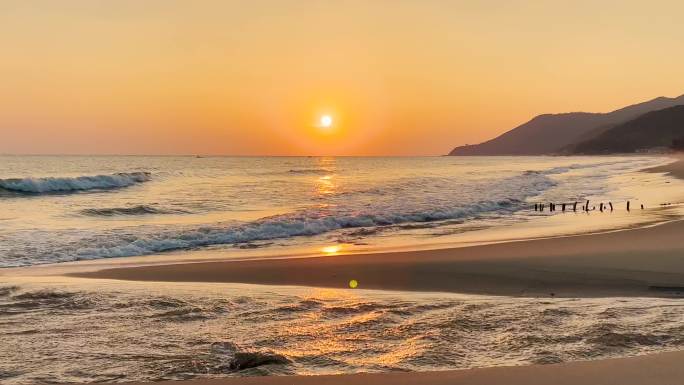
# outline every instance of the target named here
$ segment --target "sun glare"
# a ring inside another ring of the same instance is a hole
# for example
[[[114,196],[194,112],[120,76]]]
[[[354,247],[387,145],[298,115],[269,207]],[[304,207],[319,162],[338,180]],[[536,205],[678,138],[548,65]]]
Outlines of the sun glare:
[[[340,245],[332,245],[334,246],[330,246],[324,247],[320,249],[323,253],[328,254],[335,254],[339,252],[342,248]]]

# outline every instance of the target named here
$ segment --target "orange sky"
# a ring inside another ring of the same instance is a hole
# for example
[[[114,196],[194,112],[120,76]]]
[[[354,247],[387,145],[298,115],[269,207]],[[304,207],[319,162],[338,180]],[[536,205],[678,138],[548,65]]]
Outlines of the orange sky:
[[[659,96],[677,96],[684,93],[684,29],[681,24],[684,2],[600,1],[559,2],[553,1],[286,1],[2,1],[0,10],[0,153],[303,155],[435,155],[447,153],[453,146],[485,140],[544,112],[605,111]],[[329,133],[316,128],[321,114],[330,114],[336,123]]]

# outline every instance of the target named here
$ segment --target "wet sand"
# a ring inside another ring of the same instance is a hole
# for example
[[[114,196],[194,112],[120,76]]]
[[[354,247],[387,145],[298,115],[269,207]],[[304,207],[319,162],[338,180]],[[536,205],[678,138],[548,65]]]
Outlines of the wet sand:
[[[672,156],[674,158],[678,158],[678,160],[673,163],[668,164],[663,166],[656,167],[648,169],[645,171],[656,172],[663,172],[677,178],[684,179],[684,153],[679,153]]]
[[[438,385],[493,385],[497,384],[518,385],[576,385],[581,384],[604,385],[672,385],[681,383],[684,376],[684,352],[680,351],[638,357],[567,363],[561,364],[486,368],[455,371],[340,375],[322,376],[284,376],[231,378],[211,380],[192,380],[182,382],[187,385],[311,385],[352,385],[356,384],[393,385],[423,384]],[[156,384],[171,385],[177,382],[157,382]]]
[[[565,297],[630,296],[675,296],[684,294],[684,222],[678,221],[657,226],[609,233],[503,243],[461,248],[422,251],[261,260],[188,263],[117,268],[73,274],[80,277],[126,280],[183,282],[224,282],[345,288],[351,279],[358,281],[358,288],[394,290],[451,292],[519,296],[554,296]]]

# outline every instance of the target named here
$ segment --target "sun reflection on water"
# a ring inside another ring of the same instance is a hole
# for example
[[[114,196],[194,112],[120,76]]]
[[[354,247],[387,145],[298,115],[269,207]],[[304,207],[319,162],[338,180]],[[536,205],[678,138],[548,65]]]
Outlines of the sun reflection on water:
[[[331,246],[327,246],[320,249],[320,251],[328,255],[336,254],[342,250],[342,246],[340,245],[333,245]]]
[[[315,186],[316,193],[320,196],[324,196],[333,194],[337,191],[337,187],[333,180],[333,175],[326,175],[316,179]]]
[[[319,177],[314,180],[316,196],[322,197],[333,194],[337,192],[337,185],[334,181],[336,174],[336,158],[325,157],[317,159],[317,168],[325,172],[325,175]]]

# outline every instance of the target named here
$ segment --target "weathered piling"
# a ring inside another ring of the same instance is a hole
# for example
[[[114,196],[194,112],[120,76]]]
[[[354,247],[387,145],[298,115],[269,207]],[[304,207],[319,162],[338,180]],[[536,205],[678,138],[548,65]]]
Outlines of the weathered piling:
[[[578,201],[577,203],[576,200],[573,204],[573,211],[576,212],[577,208]]]
[[[610,207],[610,211],[612,212],[614,210],[612,202],[610,202],[608,203]]]
[[[630,211],[630,201],[628,200],[626,204],[626,210],[629,211]]]

